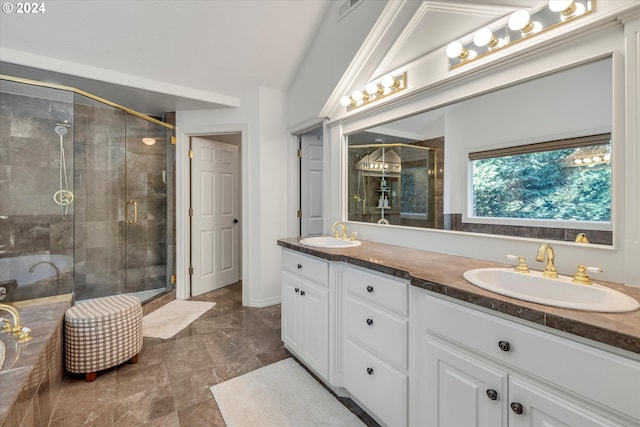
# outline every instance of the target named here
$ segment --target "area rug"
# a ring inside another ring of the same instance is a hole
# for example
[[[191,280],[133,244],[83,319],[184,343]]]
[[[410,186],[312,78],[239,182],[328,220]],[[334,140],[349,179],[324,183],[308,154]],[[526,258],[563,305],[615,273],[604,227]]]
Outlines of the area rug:
[[[293,359],[289,358],[210,387],[212,392],[225,421],[228,427],[265,427],[338,426],[343,427],[356,426],[361,427],[365,424],[344,406]]]
[[[215,305],[215,303],[211,302],[189,301],[179,300],[174,300],[169,303],[143,317],[143,336],[164,339],[168,339],[174,336]]]

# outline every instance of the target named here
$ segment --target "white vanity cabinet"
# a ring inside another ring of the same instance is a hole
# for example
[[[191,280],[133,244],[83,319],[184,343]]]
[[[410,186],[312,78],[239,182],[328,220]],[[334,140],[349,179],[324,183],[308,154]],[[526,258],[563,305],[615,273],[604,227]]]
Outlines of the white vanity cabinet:
[[[418,331],[420,340],[418,360],[425,364],[420,370],[418,382],[417,425],[440,427],[466,425],[489,426],[640,426],[640,362],[578,342],[564,338],[457,303],[425,293],[421,293],[418,307],[422,314]]]
[[[283,269],[281,282],[282,298],[281,309],[282,313],[281,326],[281,335],[286,347],[324,380],[328,380],[329,359],[329,263],[323,260],[283,249],[282,256]]]
[[[408,314],[408,281],[347,265],[343,272],[344,368],[344,386],[353,398],[366,408],[367,412],[383,424],[395,427],[406,426],[408,422]]]

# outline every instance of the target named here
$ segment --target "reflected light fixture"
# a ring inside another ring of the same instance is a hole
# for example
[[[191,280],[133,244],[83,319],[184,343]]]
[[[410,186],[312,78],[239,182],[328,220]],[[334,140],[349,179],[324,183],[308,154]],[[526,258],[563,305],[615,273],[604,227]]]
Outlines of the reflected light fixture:
[[[150,146],[155,144],[157,139],[149,137],[144,137],[146,138],[142,138],[142,142],[146,145]]]
[[[350,95],[345,95],[340,98],[340,104],[348,110],[348,111],[378,100],[406,88],[407,80],[406,72],[397,72],[382,76],[380,79],[374,80],[366,84],[363,90],[354,90]]]
[[[593,11],[594,0],[548,0],[547,4],[536,9],[520,9],[458,40],[453,41],[446,46],[445,53],[449,60],[449,70],[498,50],[523,39],[532,37],[537,34],[589,13]]]

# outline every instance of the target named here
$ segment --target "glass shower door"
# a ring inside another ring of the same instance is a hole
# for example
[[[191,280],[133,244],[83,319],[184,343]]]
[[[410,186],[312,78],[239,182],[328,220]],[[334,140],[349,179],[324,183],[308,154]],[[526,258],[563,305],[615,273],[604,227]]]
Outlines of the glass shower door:
[[[169,140],[170,134],[166,128],[127,113],[126,121],[125,178],[124,195],[125,263],[125,292],[135,294],[144,300],[166,291],[169,287],[168,248],[168,189],[171,183],[171,172],[168,165],[169,150],[173,150]]]

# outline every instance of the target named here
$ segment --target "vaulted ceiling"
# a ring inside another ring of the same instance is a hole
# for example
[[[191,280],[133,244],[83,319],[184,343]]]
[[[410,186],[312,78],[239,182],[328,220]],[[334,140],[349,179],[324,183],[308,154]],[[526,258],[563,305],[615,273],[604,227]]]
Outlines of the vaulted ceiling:
[[[46,12],[37,14],[0,13],[0,73],[56,82],[84,89],[147,113],[173,110],[237,106],[239,97],[249,88],[260,86],[287,91],[318,29],[328,13],[334,13],[343,0],[242,0],[124,1],[50,0],[45,3]],[[481,25],[506,10],[536,5],[539,0],[450,0],[430,2],[430,12],[405,34],[402,45],[385,58],[385,66],[391,68],[414,59],[428,50],[443,46],[454,38]],[[39,67],[48,69],[45,74]],[[123,88],[123,81],[130,86]]]

